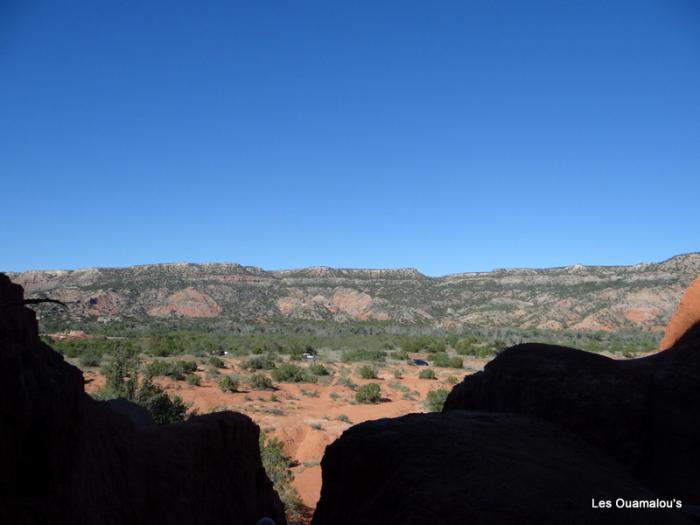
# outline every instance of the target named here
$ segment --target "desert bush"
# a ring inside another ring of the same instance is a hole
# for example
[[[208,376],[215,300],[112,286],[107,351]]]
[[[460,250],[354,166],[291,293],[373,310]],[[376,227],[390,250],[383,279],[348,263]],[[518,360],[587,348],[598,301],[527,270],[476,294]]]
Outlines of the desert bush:
[[[130,345],[127,345],[114,349],[111,361],[102,367],[101,371],[106,380],[104,390],[104,394],[106,398],[116,398],[120,397],[130,400],[134,400],[138,383],[138,373],[140,365],[140,357],[137,349]]]
[[[324,376],[329,375],[329,371],[320,363],[314,362],[308,368],[309,372],[317,376]]]
[[[255,390],[270,390],[274,389],[274,387],[271,379],[263,373],[259,372],[254,374],[250,376],[249,381],[251,388]]]
[[[445,381],[449,384],[453,385],[459,382],[459,379],[455,376],[451,376],[453,375],[449,376],[448,376]]]
[[[420,336],[416,337],[408,337],[400,339],[400,349],[407,353],[426,352],[434,353],[439,352],[444,352],[446,348],[446,342],[445,340],[429,336]]]
[[[376,369],[367,365],[363,365],[357,370],[357,374],[363,379],[377,379],[377,373]]]
[[[347,387],[353,390],[357,390],[357,384],[354,383],[349,377],[345,376],[338,378],[337,384]]]
[[[428,368],[420,371],[418,375],[419,379],[436,379],[436,375],[434,371],[432,369]]]
[[[169,397],[165,391],[153,383],[151,378],[145,377],[137,392],[135,401],[148,410],[151,414],[155,423],[160,424],[176,423],[184,421],[188,406],[179,396]]]
[[[180,361],[168,361],[158,360],[145,365],[143,372],[148,377],[166,376],[176,380],[184,380],[186,374],[191,374],[197,370],[197,363],[194,361],[178,360]]]
[[[275,381],[282,382],[286,382],[299,383],[303,382],[308,383],[313,383],[317,382],[317,377],[315,376],[306,369],[292,363],[284,363],[272,371],[272,377]]]
[[[259,356],[253,357],[245,361],[241,365],[241,367],[247,370],[273,370],[276,366],[275,360],[269,355]]]
[[[375,383],[368,383],[370,384],[363,385],[359,387],[356,393],[356,401],[360,403],[370,404],[374,403],[378,403],[381,399],[381,393],[380,386]]]
[[[386,360],[386,352],[382,350],[353,349],[355,350],[344,351],[342,359],[345,362],[371,361],[382,362]]]
[[[395,369],[393,372],[393,374],[394,378],[398,379],[402,379],[403,377],[403,370],[401,369]]]
[[[218,385],[222,392],[237,392],[239,384],[239,380],[231,376],[224,376],[219,380]]]
[[[390,357],[395,360],[404,361],[409,359],[409,357],[408,353],[402,350],[398,350],[390,353]]]
[[[302,503],[297,492],[291,484],[293,477],[291,470],[292,462],[289,456],[285,454],[282,442],[277,438],[273,437],[269,437],[261,431],[259,441],[260,454],[263,466],[270,480],[285,506],[287,513],[293,515],[298,514],[302,507]]]
[[[457,356],[449,357],[447,353],[436,353],[433,357],[432,361],[434,366],[446,368],[463,368],[463,362],[462,358]]]
[[[442,411],[443,406],[447,397],[449,393],[446,389],[438,389],[436,390],[432,390],[427,393],[425,403],[424,403],[427,410],[431,412],[438,412]]]
[[[336,420],[350,424],[351,424],[351,421],[348,416],[344,414],[341,414],[335,417]]]
[[[219,369],[227,368],[226,367],[225,363],[220,357],[216,356],[211,356],[208,360],[208,364],[213,367]]]
[[[200,377],[196,374],[188,374],[186,377],[186,382],[191,385],[194,386],[200,386],[201,382],[201,381]]]
[[[100,366],[102,359],[100,352],[90,349],[83,351],[80,355],[79,360],[80,365],[84,367],[95,367]]]

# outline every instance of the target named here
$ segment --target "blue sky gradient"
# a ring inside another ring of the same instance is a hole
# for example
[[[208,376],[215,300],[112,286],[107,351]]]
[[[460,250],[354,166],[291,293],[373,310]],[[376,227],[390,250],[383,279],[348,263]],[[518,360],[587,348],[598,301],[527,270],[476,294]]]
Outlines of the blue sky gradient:
[[[320,265],[343,267],[415,267],[429,275],[507,267],[543,267],[573,264],[631,264],[699,250],[700,138],[700,2],[693,0],[544,0],[299,2],[277,1],[9,1],[0,3],[0,167],[3,195],[1,270],[112,266],[175,261],[232,261],[273,269]]]

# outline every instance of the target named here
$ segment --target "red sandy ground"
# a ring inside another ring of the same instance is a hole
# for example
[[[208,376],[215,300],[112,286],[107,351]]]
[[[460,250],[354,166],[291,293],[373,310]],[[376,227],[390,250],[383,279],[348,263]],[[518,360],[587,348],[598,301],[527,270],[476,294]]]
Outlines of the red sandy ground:
[[[440,388],[450,390],[452,386],[444,380],[451,375],[460,380],[471,370],[435,369],[438,380],[418,379],[417,374],[423,367],[387,365],[379,369],[377,380],[361,380],[355,373],[360,364],[325,364],[333,373],[332,377],[321,377],[318,384],[301,384],[277,383],[275,391],[248,391],[244,377],[250,373],[240,369],[238,360],[227,359],[227,368],[219,371],[223,374],[232,374],[241,378],[241,392],[223,394],[215,380],[207,379],[205,372],[200,371],[201,386],[190,385],[185,382],[159,378],[157,382],[170,393],[178,395],[200,413],[229,409],[247,414],[263,429],[278,437],[284,444],[285,450],[295,462],[293,484],[305,505],[313,510],[320,496],[321,478],[320,462],[326,446],[331,443],[350,426],[364,421],[425,411],[423,404],[428,390]],[[360,404],[355,401],[355,392],[337,383],[340,368],[350,368],[350,379],[357,385],[373,382],[380,383],[383,401],[377,404]],[[104,378],[95,371],[85,371],[87,392],[92,392],[104,385]],[[389,387],[393,382],[418,392],[414,400],[402,399],[403,392]],[[468,361],[464,364],[472,370],[481,369],[485,361]],[[403,369],[403,379],[396,379],[393,374],[397,368]],[[318,397],[303,395],[301,391],[318,392]],[[337,416],[348,416],[350,423],[338,420]],[[337,394],[336,400],[331,397],[332,393]],[[277,401],[270,400],[273,393]]]

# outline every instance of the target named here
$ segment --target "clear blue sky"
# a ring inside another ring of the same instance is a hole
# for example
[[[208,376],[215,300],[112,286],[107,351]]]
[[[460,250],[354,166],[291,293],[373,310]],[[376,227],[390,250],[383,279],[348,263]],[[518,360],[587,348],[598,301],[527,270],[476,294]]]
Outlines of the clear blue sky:
[[[285,1],[3,0],[0,4],[0,171],[2,195],[0,270],[112,266],[171,261],[233,261],[273,269],[320,265],[347,267],[415,267],[430,275],[505,267],[635,263],[700,250],[700,3],[696,0],[601,0],[365,1],[361,2]]]

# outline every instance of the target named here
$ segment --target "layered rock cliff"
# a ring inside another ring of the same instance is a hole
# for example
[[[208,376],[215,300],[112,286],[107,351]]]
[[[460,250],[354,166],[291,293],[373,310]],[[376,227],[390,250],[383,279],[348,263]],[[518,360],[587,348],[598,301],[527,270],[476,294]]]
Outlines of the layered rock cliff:
[[[662,330],[686,287],[700,272],[700,254],[687,254],[660,263],[629,266],[574,266],[545,269],[518,269],[428,277],[414,270],[358,270],[323,268],[282,271],[270,271],[234,264],[171,264],[138,266],[118,269],[100,268],[66,271],[34,271],[10,274],[12,279],[25,287],[32,296],[47,295],[71,304],[68,313],[39,309],[45,323],[58,313],[64,317],[55,320],[57,329],[82,328],[89,322],[108,323],[121,320],[143,324],[195,318],[225,327],[236,322],[309,321],[379,321],[440,327],[509,327],[555,329],[631,329]]]

